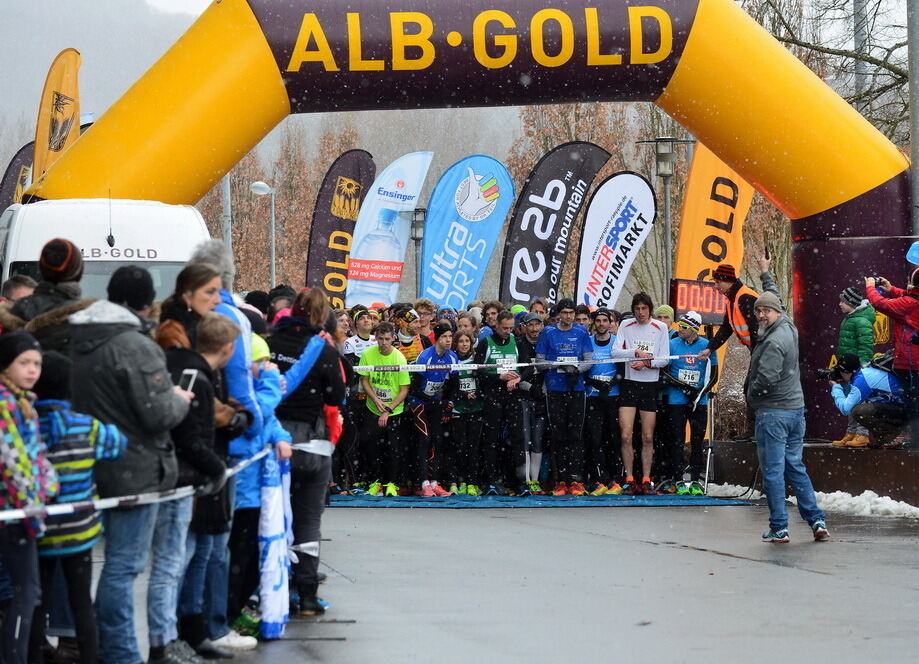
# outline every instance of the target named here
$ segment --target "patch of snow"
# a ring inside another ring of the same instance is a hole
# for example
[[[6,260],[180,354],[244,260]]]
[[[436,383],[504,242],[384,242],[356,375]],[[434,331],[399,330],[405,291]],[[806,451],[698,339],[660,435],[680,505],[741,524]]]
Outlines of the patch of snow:
[[[817,503],[825,511],[857,516],[895,517],[919,519],[919,507],[878,494],[872,491],[865,491],[857,496],[840,491],[830,493],[816,492]],[[709,484],[707,495],[712,497],[731,498],[741,498],[755,500],[765,497],[761,492],[754,490],[751,494],[747,487],[728,484]],[[792,496],[787,499],[790,504],[796,504],[796,498]]]

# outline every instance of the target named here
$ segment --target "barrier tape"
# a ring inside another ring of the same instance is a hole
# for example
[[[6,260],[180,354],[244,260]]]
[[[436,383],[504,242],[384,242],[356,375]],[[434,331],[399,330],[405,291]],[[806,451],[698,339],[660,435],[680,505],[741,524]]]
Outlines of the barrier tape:
[[[403,371],[411,373],[429,371],[462,371],[492,369],[508,369],[524,367],[580,366],[585,365],[620,363],[648,360],[670,360],[688,357],[696,357],[695,353],[682,355],[656,356],[641,358],[633,357],[567,361],[546,361],[525,363],[521,362],[514,362],[497,364],[429,364],[387,365],[358,365],[353,367],[354,372],[399,372]]]
[[[117,497],[38,506],[22,509],[6,510],[0,511],[0,523],[37,517],[42,518],[92,510],[102,510],[123,507],[131,507],[175,500],[194,495],[197,487],[187,486],[163,491]],[[264,457],[273,449],[269,446],[265,446],[260,452],[231,468],[227,468],[225,472],[228,479]]]

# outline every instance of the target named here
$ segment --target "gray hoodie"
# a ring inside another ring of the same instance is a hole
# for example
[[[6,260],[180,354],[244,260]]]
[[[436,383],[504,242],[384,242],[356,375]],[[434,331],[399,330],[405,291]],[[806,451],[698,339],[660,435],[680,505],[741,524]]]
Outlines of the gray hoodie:
[[[96,462],[95,472],[100,495],[105,498],[174,488],[177,477],[177,462],[169,431],[184,419],[190,405],[171,390],[173,386],[162,349],[146,334],[151,324],[125,307],[101,300],[69,317],[71,328],[72,385],[73,405],[75,411],[92,415],[103,422],[116,425],[129,439],[126,450],[118,460]]]
[[[750,409],[770,408],[791,410],[805,407],[800,379],[798,333],[788,316],[783,315],[759,337],[758,343],[752,352],[749,374],[749,383],[747,393],[747,404]]]

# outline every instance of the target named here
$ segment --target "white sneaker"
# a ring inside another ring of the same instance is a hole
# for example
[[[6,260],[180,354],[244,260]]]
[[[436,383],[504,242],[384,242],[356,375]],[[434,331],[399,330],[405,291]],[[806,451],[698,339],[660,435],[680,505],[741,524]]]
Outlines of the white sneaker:
[[[223,648],[231,650],[245,651],[255,649],[258,644],[258,640],[254,637],[241,635],[234,630],[230,630],[227,634],[218,639],[212,640],[212,643],[219,648]]]

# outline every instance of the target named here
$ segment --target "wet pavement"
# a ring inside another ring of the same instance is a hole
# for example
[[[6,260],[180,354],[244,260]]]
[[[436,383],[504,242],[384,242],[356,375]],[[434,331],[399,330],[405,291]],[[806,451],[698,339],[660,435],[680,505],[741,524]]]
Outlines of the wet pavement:
[[[330,575],[320,594],[333,605],[322,619],[293,619],[283,641],[261,644],[256,651],[235,657],[235,662],[406,662],[428,659],[443,664],[458,662],[536,662],[584,660],[659,662],[776,662],[914,662],[919,643],[919,521],[829,515],[831,542],[814,543],[807,525],[792,513],[790,545],[768,545],[758,541],[769,514],[764,506],[737,507],[438,510],[334,508],[324,516],[323,569]]]

